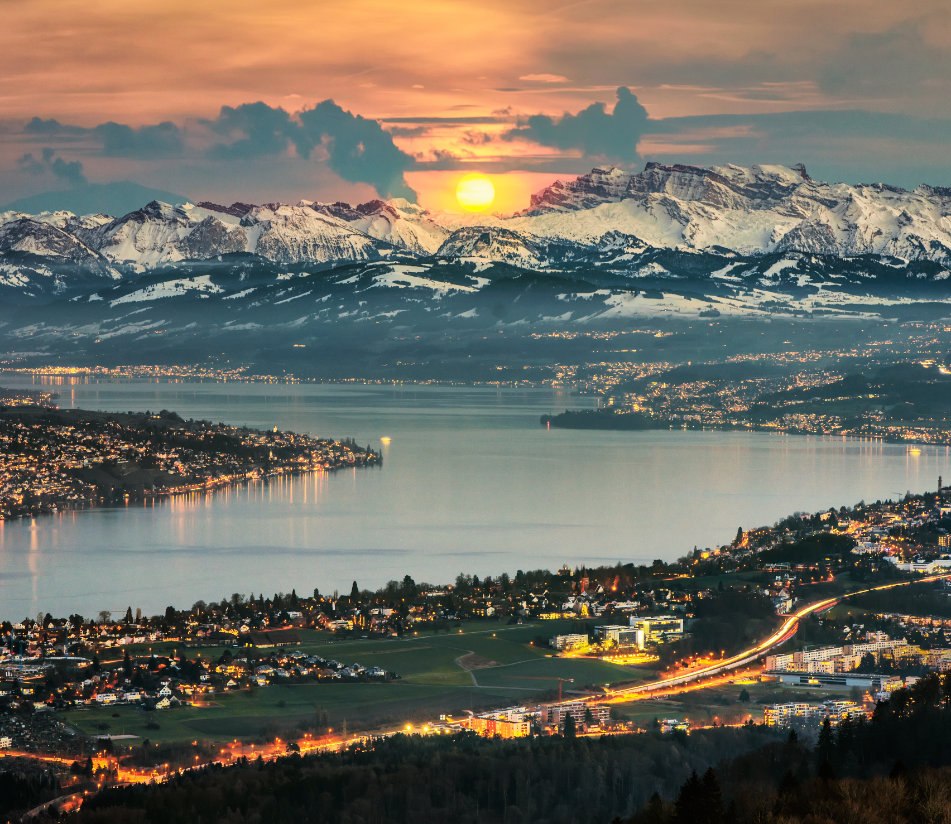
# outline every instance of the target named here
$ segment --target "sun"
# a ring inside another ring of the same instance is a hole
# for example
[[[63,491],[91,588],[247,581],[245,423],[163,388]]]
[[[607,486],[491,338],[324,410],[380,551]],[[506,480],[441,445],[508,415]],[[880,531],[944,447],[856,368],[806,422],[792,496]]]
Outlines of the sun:
[[[465,176],[459,180],[456,190],[456,196],[459,203],[463,208],[473,211],[481,211],[491,206],[495,198],[495,188],[491,180],[485,175],[474,173]]]

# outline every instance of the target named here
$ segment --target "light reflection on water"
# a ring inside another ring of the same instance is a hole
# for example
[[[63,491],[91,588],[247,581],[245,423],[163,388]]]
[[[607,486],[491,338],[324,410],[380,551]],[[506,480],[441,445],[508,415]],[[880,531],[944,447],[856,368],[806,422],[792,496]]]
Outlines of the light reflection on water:
[[[144,381],[114,382],[83,379],[56,384],[60,405],[120,411],[169,408],[186,416],[354,438],[377,446],[386,434],[383,468],[312,474],[110,509],[92,510],[0,525],[0,617],[21,617],[48,610],[58,614],[141,607],[148,613],[238,593],[348,589],[355,578],[362,586],[376,586],[409,573],[419,581],[446,582],[463,571],[481,575],[567,564],[674,559],[694,547],[732,540],[737,528],[770,523],[787,514],[932,489],[939,473],[951,478],[948,449],[921,448],[916,456],[908,448],[879,442],[738,433],[547,431],[537,424],[540,414],[595,403],[551,391],[343,385],[291,386]],[[27,378],[2,376],[3,386],[37,386]]]

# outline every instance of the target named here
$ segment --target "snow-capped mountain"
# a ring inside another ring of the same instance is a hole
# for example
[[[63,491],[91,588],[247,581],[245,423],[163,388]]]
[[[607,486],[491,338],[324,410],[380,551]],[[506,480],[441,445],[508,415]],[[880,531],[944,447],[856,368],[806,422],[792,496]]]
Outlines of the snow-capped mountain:
[[[179,207],[153,202],[123,217],[75,216],[63,212],[32,216],[10,213],[0,215],[0,254],[13,251],[75,264],[98,259],[140,271],[183,260],[207,260],[230,254],[248,254],[273,262],[335,264],[384,258],[396,251],[422,258],[433,256],[499,262],[541,269],[559,268],[567,259],[600,252],[618,236],[641,248],[728,252],[755,256],[787,251],[836,256],[876,255],[905,261],[926,260],[951,264],[951,190],[925,186],[909,191],[883,185],[828,184],[813,180],[802,166],[699,167],[651,163],[633,175],[614,168],[600,168],[572,180],[559,181],[533,196],[529,210],[509,216],[460,216],[434,214],[404,200],[374,201],[357,205],[303,201],[297,204],[188,204]]]
[[[842,259],[795,253],[746,256],[642,248],[619,234],[596,255],[553,272],[484,260],[473,254],[459,259],[418,257],[394,251],[389,257],[325,267],[307,263],[285,264],[242,255],[211,261],[170,263],[132,277],[88,279],[65,295],[46,294],[46,299],[0,301],[0,349],[8,361],[76,363],[176,363],[223,356],[273,369],[346,375],[347,363],[358,371],[368,364],[389,364],[395,375],[437,369],[451,348],[457,365],[467,368],[467,346],[477,346],[489,358],[501,342],[521,341],[518,351],[531,352],[534,330],[630,329],[646,318],[652,322],[693,321],[703,326],[732,319],[765,319],[769,326],[825,319],[828,325],[949,318],[947,271],[930,261],[901,265],[871,258]],[[14,294],[13,274],[0,263],[0,281]],[[489,232],[489,245],[502,236]]]
[[[753,255],[789,250],[836,256],[879,255],[908,260],[930,259],[944,264],[951,262],[951,190],[925,186],[909,191],[881,184],[830,184],[812,180],[803,166],[729,166],[706,168],[648,163],[643,171],[628,175],[617,169],[597,169],[572,181],[560,181],[533,196],[530,209],[506,221],[508,228],[523,229],[536,235],[591,243],[610,230],[631,234],[653,247],[692,250],[726,249],[740,254]]]
[[[346,222],[350,227],[378,241],[420,255],[430,255],[436,252],[448,236],[450,229],[436,221],[426,210],[404,199],[395,199],[388,202],[376,200],[354,206],[344,203],[323,204],[319,203],[308,204],[317,211]]]
[[[528,210],[509,216],[441,215],[402,200],[355,205],[302,201],[296,204],[200,203],[177,206],[154,202],[121,217],[53,212],[40,215],[0,214],[0,351],[85,352],[92,358],[133,345],[140,352],[206,351],[223,337],[259,351],[283,350],[290,340],[309,342],[375,333],[383,340],[424,340],[436,330],[529,328],[533,325],[617,325],[637,316],[697,319],[724,317],[929,319],[951,317],[951,190],[925,187],[907,191],[880,185],[857,186],[813,182],[804,168],[772,166],[702,168],[651,164],[636,174],[601,168],[573,180],[558,182],[535,195]]]

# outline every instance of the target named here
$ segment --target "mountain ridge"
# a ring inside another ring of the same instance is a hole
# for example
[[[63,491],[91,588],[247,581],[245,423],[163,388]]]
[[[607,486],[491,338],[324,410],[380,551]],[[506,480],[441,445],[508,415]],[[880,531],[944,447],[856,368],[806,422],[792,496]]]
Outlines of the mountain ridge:
[[[457,331],[624,325],[639,317],[706,322],[719,317],[808,320],[931,320],[950,317],[951,191],[925,186],[910,192],[893,187],[817,183],[802,166],[714,167],[649,164],[639,173],[604,167],[537,192],[528,211],[505,216],[435,214],[405,200],[373,200],[354,205],[337,202],[148,204],[119,217],[51,212],[40,215],[0,214],[0,337],[7,353],[85,351],[90,358],[131,346],[142,352],[206,351],[221,339],[260,351],[284,351],[292,344],[366,337],[371,328],[386,348],[394,336],[408,340]]]
[[[206,201],[171,206],[155,200],[122,216],[1,213],[0,232],[13,222],[32,219],[33,224],[21,224],[20,246],[40,257],[59,258],[64,243],[44,245],[42,224],[52,224],[113,264],[145,270],[176,261],[213,259],[222,254],[245,253],[276,262],[340,263],[384,258],[396,251],[417,256],[455,256],[558,268],[566,246],[597,248],[606,236],[626,236],[645,247],[683,251],[725,251],[748,256],[787,251],[840,256],[877,255],[902,261],[927,260],[951,266],[951,190],[925,185],[909,191],[884,184],[825,183],[814,180],[801,164],[790,167],[771,165],[701,167],[650,162],[640,172],[628,173],[614,167],[600,167],[571,180],[559,180],[532,196],[529,209],[506,216],[435,214],[405,200],[373,200],[356,205],[302,200],[295,204],[278,203],[222,205]],[[558,248],[553,259],[538,251],[546,246]],[[36,226],[36,238],[25,239],[23,229]]]

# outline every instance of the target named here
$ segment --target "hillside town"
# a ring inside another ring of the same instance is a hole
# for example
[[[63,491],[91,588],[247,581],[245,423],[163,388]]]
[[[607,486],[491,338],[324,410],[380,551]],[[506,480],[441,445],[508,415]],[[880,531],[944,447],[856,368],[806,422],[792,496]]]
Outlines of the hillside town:
[[[349,591],[239,595],[147,616],[130,604],[123,615],[10,617],[0,623],[0,757],[43,798],[119,784],[163,781],[185,767],[335,750],[402,733],[505,739],[547,736],[596,738],[641,732],[685,738],[706,727],[733,726],[793,731],[809,740],[871,720],[880,707],[951,681],[950,490],[940,480],[937,492],[786,518],[773,526],[738,530],[730,544],[695,549],[676,562],[518,571],[490,577],[461,574],[450,584],[417,583],[410,575],[371,592],[354,581]],[[440,643],[456,657],[449,664],[473,685],[442,712],[443,699],[420,705],[399,691],[407,676],[416,685]],[[506,669],[490,652],[508,630],[524,641],[509,646],[517,660],[545,661],[545,675],[515,675],[523,703],[477,694],[486,676]],[[232,743],[178,738],[220,714],[222,705],[231,707],[226,729],[236,731]],[[308,690],[309,711],[295,710],[293,726],[262,734],[261,718],[279,720],[296,691]],[[370,706],[385,706],[390,695],[409,721],[381,726]],[[617,667],[611,684],[598,683],[578,667]],[[625,708],[656,699],[653,719],[628,715]],[[342,709],[329,716],[320,697]],[[707,700],[711,716],[696,715]]]
[[[946,415],[949,388],[948,369],[940,356],[922,356],[934,342],[934,330],[920,329],[913,344],[901,346],[892,340],[887,345],[896,349],[887,357],[851,347],[834,349],[806,348],[799,351],[730,356],[722,360],[686,365],[665,360],[637,361],[606,360],[584,364],[559,364],[554,370],[557,381],[601,398],[598,411],[571,411],[543,418],[543,424],[567,428],[622,429],[717,429],[825,436],[844,436],[882,442],[948,445],[951,441],[951,432]]]
[[[264,481],[276,475],[379,465],[380,454],[349,441],[337,441],[277,430],[263,431],[202,421],[185,420],[173,412],[109,413],[57,409],[49,395],[24,394],[0,390],[0,521],[56,512],[64,509],[125,502],[159,496],[201,491],[256,480]]]
[[[0,624],[0,712],[61,713],[77,707],[131,704],[148,711],[200,704],[214,695],[302,681],[347,683],[398,679],[398,674],[376,666],[330,659],[299,648],[315,638],[410,638],[422,632],[451,633],[465,622],[537,626],[537,644],[559,657],[651,665],[665,672],[681,672],[729,654],[786,616],[802,601],[875,583],[901,583],[951,569],[946,550],[951,521],[947,487],[940,492],[787,518],[774,526],[739,531],[731,544],[693,551],[678,562],[607,567],[504,573],[496,578],[461,575],[450,585],[417,584],[409,575],[376,591],[361,590],[355,580],[350,592],[234,596],[149,617],[129,607],[124,616],[40,615]],[[799,686],[859,688],[872,699],[886,693],[905,677],[951,670],[951,591],[946,578],[916,587],[858,594],[850,603],[862,604],[862,613],[810,618],[803,646],[766,655],[761,677]],[[571,632],[545,633],[545,624],[556,622]],[[507,727],[482,725],[483,732]]]

